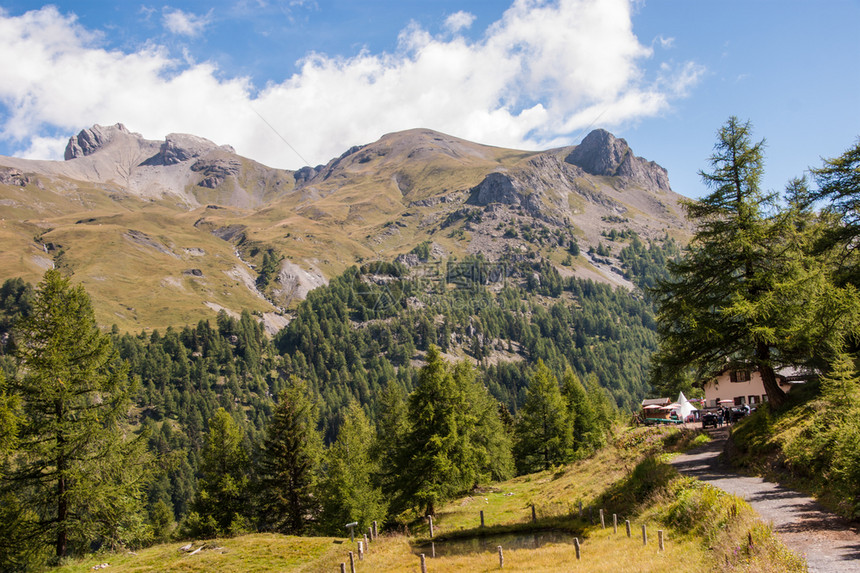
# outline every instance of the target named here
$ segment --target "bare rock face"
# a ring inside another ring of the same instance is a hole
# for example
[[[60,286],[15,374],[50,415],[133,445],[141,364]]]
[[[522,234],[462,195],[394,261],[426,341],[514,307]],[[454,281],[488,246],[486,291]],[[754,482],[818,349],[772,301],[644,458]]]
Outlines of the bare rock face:
[[[161,151],[162,160],[164,165],[170,165],[174,164],[204,155],[210,151],[219,148],[216,144],[207,139],[193,135],[172,133],[167,135],[164,143],[162,144]],[[222,149],[231,153],[236,153],[231,146],[222,146]]]
[[[82,130],[75,136],[71,137],[66,147],[64,154],[64,159],[69,160],[90,155],[106,145],[119,133],[126,134],[131,134],[122,123],[118,123],[113,126],[105,126],[95,125],[91,128]]]
[[[14,168],[0,168],[0,184],[11,185],[23,187],[30,183],[30,178],[21,171]]]
[[[294,178],[297,184],[301,184],[311,180],[319,173],[323,170],[323,166],[319,165],[314,168],[307,166],[301,168],[294,173]]]
[[[166,136],[165,140],[161,145],[158,153],[145,161],[143,165],[158,166],[169,166],[202,157],[215,150],[219,150],[235,154],[235,150],[230,145],[219,146],[207,139],[193,135],[172,133]]]
[[[647,189],[651,190],[670,191],[670,186],[666,170],[657,164],[635,156],[625,140],[614,136],[605,130],[597,129],[588,134],[578,146],[565,158],[565,162],[580,167],[587,173],[600,176],[613,176],[622,177]]]
[[[515,186],[511,177],[504,173],[494,172],[487,175],[486,177],[477,187],[473,188],[471,201],[478,205],[484,206],[494,203],[499,203],[509,205],[520,205],[522,202],[522,196]]]
[[[215,158],[211,159],[201,159],[197,161],[191,166],[191,170],[197,172],[202,172],[204,177],[198,184],[199,186],[214,189],[220,185],[229,176],[233,176],[238,175],[241,169],[241,162],[234,159]]]

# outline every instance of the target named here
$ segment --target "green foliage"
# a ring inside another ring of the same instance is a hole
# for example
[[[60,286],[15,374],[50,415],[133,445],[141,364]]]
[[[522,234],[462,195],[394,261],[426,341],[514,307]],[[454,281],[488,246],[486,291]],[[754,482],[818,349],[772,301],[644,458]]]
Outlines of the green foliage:
[[[140,504],[150,459],[144,453],[145,437],[130,437],[127,427],[131,390],[127,377],[127,366],[120,362],[110,337],[101,333],[95,322],[89,298],[82,287],[72,287],[68,279],[52,270],[46,273],[32,300],[32,313],[16,324],[17,355],[22,367],[21,376],[13,381],[13,388],[23,403],[19,445],[9,475],[2,482],[3,495],[15,497],[19,512],[6,516],[0,528],[14,527],[16,532],[3,531],[0,536],[42,546],[51,545],[57,558],[88,549],[92,543],[116,544],[133,543],[146,538],[147,533],[140,519]]]
[[[366,531],[375,519],[381,521],[386,517],[387,506],[380,488],[373,485],[372,477],[378,473],[376,465],[371,457],[371,449],[375,436],[369,421],[358,403],[353,401],[348,407],[336,441],[326,451],[324,459],[325,472],[319,487],[319,495],[321,507],[320,530],[332,535],[339,536],[344,534],[344,523],[358,522],[358,531]]]
[[[271,249],[267,249],[263,254],[262,261],[258,268],[258,276],[256,280],[256,284],[259,289],[264,289],[268,287],[273,278],[277,277],[280,270],[280,263],[284,258]]]
[[[821,378],[819,385],[808,388],[796,395],[792,390],[787,409],[774,413],[762,408],[732,432],[737,450],[734,462],[766,471],[770,465],[786,467],[795,479],[799,479],[825,502],[841,514],[852,519],[860,516],[860,401],[860,381],[854,361],[849,355],[841,353],[834,359],[832,369]]]
[[[828,225],[816,244],[816,249],[820,252],[836,249],[842,252],[836,271],[837,281],[841,284],[849,283],[860,287],[860,262],[855,245],[860,232],[860,139],[856,144],[838,157],[826,160],[821,168],[812,171],[819,190],[807,197],[808,202],[824,199],[829,201],[824,208],[825,214],[835,220],[835,224]]]
[[[260,520],[264,529],[270,529],[284,533],[299,534],[307,530],[310,521],[316,518],[318,511],[318,501],[314,494],[319,477],[318,473],[322,454],[322,441],[317,429],[318,411],[311,397],[307,384],[302,380],[293,378],[290,384],[281,394],[271,421],[267,427],[259,464],[260,484],[259,496]]]
[[[200,467],[202,475],[199,486],[199,491],[193,506],[206,528],[201,528],[198,534],[209,536],[229,534],[233,522],[249,515],[249,503],[250,499],[249,482],[248,454],[243,444],[243,433],[230,414],[220,407],[208,422],[209,430],[205,439]],[[214,526],[210,531],[205,529]]]
[[[775,196],[765,194],[758,188],[763,168],[763,142],[751,143],[751,126],[732,117],[720,130],[711,163],[713,172],[700,174],[713,191],[703,199],[686,204],[688,213],[697,225],[696,235],[680,261],[668,263],[673,278],[661,282],[656,292],[659,306],[658,322],[661,344],[651,375],[656,385],[681,378],[685,370],[692,367],[699,377],[707,377],[730,365],[753,367],[760,370],[770,404],[778,408],[786,397],[776,382],[775,370],[784,365],[821,365],[823,358],[839,348],[856,323],[857,296],[830,283],[827,260],[809,255],[809,212],[792,207],[780,212],[775,208]],[[804,194],[795,188],[790,195],[796,197]]]
[[[636,234],[632,233],[630,243],[620,250],[619,259],[625,271],[624,276],[647,293],[656,286],[660,281],[668,278],[667,263],[680,256],[680,250],[676,242],[667,236],[659,243],[649,240],[647,247]]]
[[[435,346],[431,346],[427,356],[427,363],[420,371],[416,388],[408,400],[409,427],[402,445],[403,451],[398,457],[400,463],[398,485],[402,493],[401,499],[423,506],[426,514],[433,514],[437,505],[455,494],[466,490],[489,479],[491,474],[510,475],[510,456],[509,443],[501,438],[503,429],[494,402],[476,382],[471,367],[461,362],[452,369],[445,363]]]
[[[537,367],[532,376],[526,394],[526,400],[518,415],[516,423],[516,441],[515,452],[519,473],[531,473],[568,462],[573,457],[573,430],[567,406],[562,396],[557,379],[542,361],[538,361]]]
[[[429,260],[431,255],[431,245],[430,241],[423,241],[414,247],[409,253],[414,254],[419,258],[420,261],[425,262]]]
[[[7,352],[14,353],[13,325],[24,316],[30,314],[32,306],[31,301],[33,294],[32,286],[20,278],[6,279],[0,289],[0,353]]]
[[[2,478],[4,465],[6,460],[17,447],[19,418],[18,413],[20,402],[18,396],[12,395],[7,391],[7,385],[5,376],[2,370],[0,370],[0,478]]]
[[[604,409],[601,401],[599,413],[596,409],[591,397],[573,370],[569,368],[565,371],[562,381],[562,393],[565,399],[573,435],[573,445],[578,458],[584,457],[593,452],[605,442],[604,436],[609,429],[609,424],[601,420],[599,415]]]

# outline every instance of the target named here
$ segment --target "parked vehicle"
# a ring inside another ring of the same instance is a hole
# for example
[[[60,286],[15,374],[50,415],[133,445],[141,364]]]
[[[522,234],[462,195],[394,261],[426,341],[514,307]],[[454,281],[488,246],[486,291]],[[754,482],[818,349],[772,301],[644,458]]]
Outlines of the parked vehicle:
[[[718,428],[719,417],[716,413],[712,412],[705,412],[701,417],[703,429],[709,427]]]

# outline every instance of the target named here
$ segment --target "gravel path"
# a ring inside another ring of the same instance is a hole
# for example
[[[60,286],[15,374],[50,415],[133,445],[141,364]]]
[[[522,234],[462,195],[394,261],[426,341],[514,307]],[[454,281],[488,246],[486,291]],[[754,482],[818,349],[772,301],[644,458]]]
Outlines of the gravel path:
[[[718,459],[728,436],[726,427],[711,431],[712,442],[678,456],[671,462],[680,472],[690,475],[743,498],[759,513],[765,522],[770,522],[784,543],[791,549],[807,559],[811,573],[841,572],[860,572],[860,534],[856,526],[829,512],[812,499],[797,492],[759,478],[738,475]]]

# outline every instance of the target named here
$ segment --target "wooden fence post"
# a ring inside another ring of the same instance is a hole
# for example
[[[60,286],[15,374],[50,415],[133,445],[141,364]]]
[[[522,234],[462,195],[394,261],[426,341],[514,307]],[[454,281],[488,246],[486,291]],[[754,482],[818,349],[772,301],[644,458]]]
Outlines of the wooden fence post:
[[[359,561],[362,561],[364,557],[364,546],[363,541],[359,541],[357,546],[358,552]]]
[[[482,509],[480,512],[480,520],[481,522],[480,527],[483,528],[485,527],[484,511]]]
[[[642,533],[643,545],[647,545],[647,537],[646,526],[644,523],[642,526]]]
[[[499,558],[500,568],[504,568],[504,563],[503,550],[501,545],[497,546]]]
[[[434,532],[433,517],[432,515],[428,515],[429,521],[429,526],[431,540],[434,536]]]
[[[576,555],[576,560],[581,560],[581,554],[580,543],[578,538],[574,538],[574,543]]]
[[[535,522],[536,520],[536,514],[535,505],[533,504],[531,505],[532,521]]]
[[[599,514],[601,526],[604,530],[605,528],[605,522],[604,515],[604,511],[602,508],[599,510]]]
[[[427,573],[426,563],[425,560],[425,556],[424,554],[420,554],[421,573]]]
[[[374,539],[376,539],[378,536],[377,521],[373,521],[372,528],[372,534]]]
[[[613,514],[613,533],[616,534],[617,534],[617,514]]]
[[[349,552],[350,572],[352,573],[356,573],[354,553],[351,551]]]
[[[631,533],[631,527],[630,522],[629,520],[625,520],[626,530],[627,537],[629,538],[632,536]]]
[[[341,573],[346,573],[346,564],[343,562],[341,562],[340,565],[340,569]]]
[[[431,542],[431,558],[435,558],[436,557],[435,546],[435,542]]]
[[[658,530],[658,547],[660,552],[664,551],[664,534],[663,530]]]

